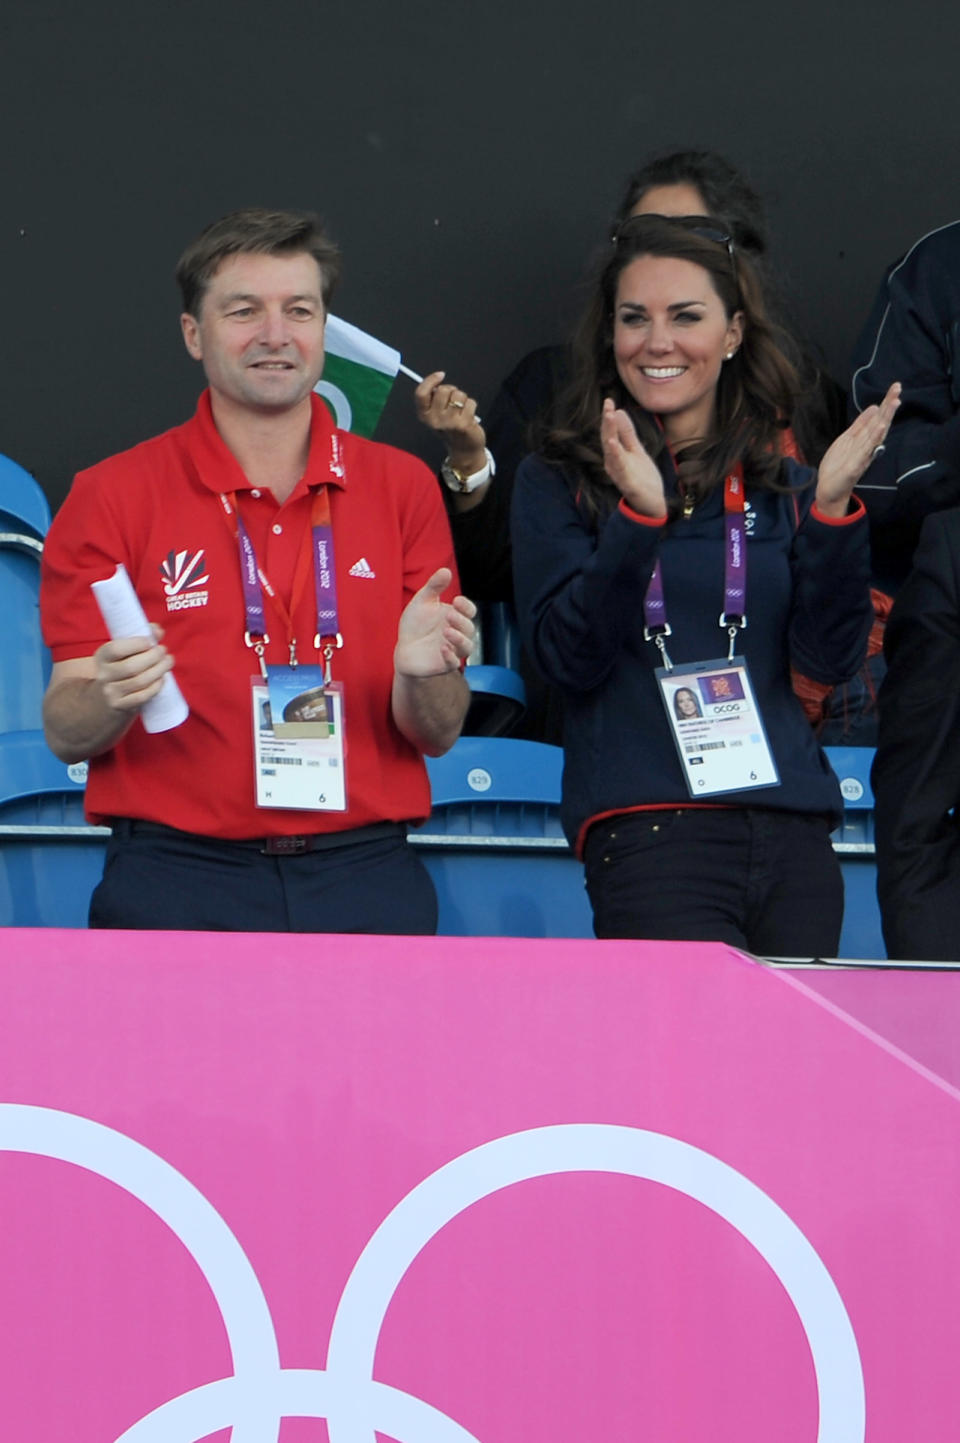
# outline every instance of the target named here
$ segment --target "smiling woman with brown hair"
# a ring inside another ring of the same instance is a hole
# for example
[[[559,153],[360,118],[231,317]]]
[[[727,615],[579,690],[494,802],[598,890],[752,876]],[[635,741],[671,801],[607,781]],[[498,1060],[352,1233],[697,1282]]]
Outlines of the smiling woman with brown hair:
[[[624,222],[598,279],[577,341],[575,378],[542,451],[519,468],[514,500],[514,580],[524,640],[545,679],[564,690],[564,826],[584,861],[597,935],[722,940],[762,953],[829,956],[836,951],[842,918],[842,883],[828,835],[841,814],[839,790],[790,686],[789,661],[823,682],[841,681],[857,670],[870,626],[869,561],[863,508],[851,493],[897,408],[896,388],[829,448],[817,473],[781,456],[778,440],[791,418],[797,375],[777,343],[752,266],[712,218],[648,216]],[[679,682],[704,699],[702,728],[691,741],[670,703]]]

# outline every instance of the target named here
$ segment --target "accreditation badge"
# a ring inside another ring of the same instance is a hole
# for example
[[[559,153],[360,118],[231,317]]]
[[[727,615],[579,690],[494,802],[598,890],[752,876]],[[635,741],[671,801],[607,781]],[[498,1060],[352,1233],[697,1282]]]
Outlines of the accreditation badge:
[[[657,668],[655,674],[690,796],[696,798],[779,785],[779,777],[753,693],[745,659],[722,659],[679,666]]]
[[[310,697],[311,686],[302,687],[299,695],[306,697],[294,717],[292,710],[288,719],[275,724],[274,695],[280,698],[276,704],[288,710],[283,686],[278,693],[258,675],[251,683],[256,805],[262,808],[327,811],[347,810],[345,765],[343,684],[329,683],[320,686],[321,697]],[[301,667],[294,669],[302,673],[321,669]]]

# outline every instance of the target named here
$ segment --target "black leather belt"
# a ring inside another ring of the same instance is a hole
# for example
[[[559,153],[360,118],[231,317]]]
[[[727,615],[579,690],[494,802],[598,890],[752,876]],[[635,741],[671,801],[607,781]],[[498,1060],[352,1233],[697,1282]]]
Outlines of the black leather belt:
[[[190,833],[155,822],[135,819],[113,818],[109,822],[115,837],[125,838],[136,836],[178,838],[202,845],[236,847],[272,856],[294,856],[348,846],[390,837],[406,837],[407,828],[403,822],[380,822],[338,832],[279,836],[251,839],[219,838]]]

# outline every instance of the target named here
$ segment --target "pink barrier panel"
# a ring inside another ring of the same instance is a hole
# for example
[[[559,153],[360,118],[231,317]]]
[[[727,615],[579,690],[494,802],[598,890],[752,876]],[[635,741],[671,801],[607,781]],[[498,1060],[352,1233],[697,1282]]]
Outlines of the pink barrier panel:
[[[867,977],[858,969],[837,968],[803,971],[803,980],[810,988],[848,1013],[891,1045],[907,1052],[912,1058],[928,1067],[944,1080],[960,1089],[960,1031],[957,1011],[960,976],[954,971],[927,971],[919,978],[905,978],[903,973],[895,971],[886,976],[874,972]]]
[[[960,979],[942,977],[919,1057],[916,1001],[931,980],[923,974],[857,973],[843,983],[861,1010],[914,1018],[913,1035],[878,1037],[855,1011],[810,985],[821,974],[772,972],[723,947],[661,944],[7,931],[0,973],[0,1272],[3,1278],[2,1437],[16,1443],[272,1443],[471,1443],[862,1443],[954,1443],[960,1409],[959,1092],[932,1065],[960,1024]]]

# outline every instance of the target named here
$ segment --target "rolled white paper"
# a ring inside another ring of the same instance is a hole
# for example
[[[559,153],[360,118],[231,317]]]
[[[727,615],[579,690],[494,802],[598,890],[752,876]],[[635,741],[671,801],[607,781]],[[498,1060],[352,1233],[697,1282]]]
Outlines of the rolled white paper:
[[[90,585],[110,635],[113,640],[141,636],[152,637],[153,633],[124,566],[121,562],[112,577]],[[140,714],[145,730],[156,733],[172,729],[181,724],[189,714],[189,709],[172,673],[167,673],[158,694],[144,705]]]

